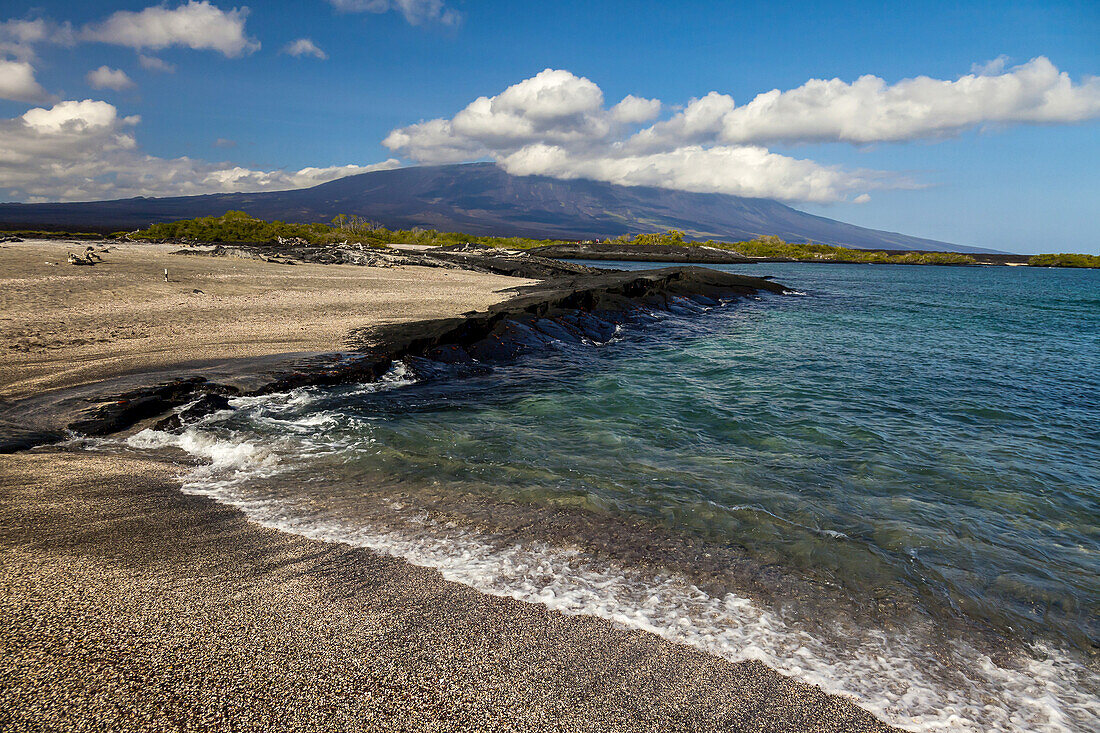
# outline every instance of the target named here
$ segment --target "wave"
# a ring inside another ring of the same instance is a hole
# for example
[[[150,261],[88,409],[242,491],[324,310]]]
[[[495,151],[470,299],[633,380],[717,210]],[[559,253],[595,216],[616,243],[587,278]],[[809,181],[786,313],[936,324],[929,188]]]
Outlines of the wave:
[[[241,433],[219,438],[202,428],[213,416],[177,435],[146,430],[127,441],[134,448],[176,447],[207,461],[184,478],[184,492],[204,495],[239,509],[254,523],[317,540],[366,548],[439,571],[445,579],[494,595],[542,605],[568,615],[590,615],[605,619],[622,628],[643,630],[735,662],[754,660],[835,694],[846,695],[891,724],[911,731],[1092,731],[1100,722],[1100,701],[1088,687],[1095,673],[1063,651],[1042,644],[1020,653],[1009,668],[960,640],[937,642],[919,628],[897,634],[873,629],[837,638],[820,639],[773,610],[735,594],[711,596],[678,574],[654,574],[623,566],[598,562],[583,552],[540,543],[520,544],[441,525],[422,515],[409,514],[402,529],[359,525],[318,515],[292,501],[267,499],[249,488],[253,480],[272,477],[294,463],[303,445],[289,436],[263,445]],[[319,397],[307,389],[288,394],[248,399],[258,411],[277,402],[300,409]],[[363,386],[371,392],[409,383],[402,365],[383,384]],[[324,421],[326,413],[320,412],[292,421],[308,429]],[[950,662],[941,666],[922,651],[936,646]]]

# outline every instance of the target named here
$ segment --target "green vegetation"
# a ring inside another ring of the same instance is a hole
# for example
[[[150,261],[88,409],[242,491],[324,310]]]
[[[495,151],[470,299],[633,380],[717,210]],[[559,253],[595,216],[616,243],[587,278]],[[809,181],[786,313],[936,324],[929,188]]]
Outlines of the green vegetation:
[[[1083,268],[1100,268],[1100,256],[1083,254],[1062,253],[1058,254],[1042,254],[1029,258],[1027,265],[1034,267],[1060,267]]]
[[[403,243],[442,246],[466,243],[474,243],[495,247],[523,249],[561,242],[510,237],[485,237],[420,229],[406,230],[389,230],[378,224],[357,216],[339,215],[329,224],[297,224],[256,219],[241,211],[228,211],[225,215],[218,217],[207,217],[156,224],[129,235],[130,239],[145,240],[176,239],[203,242],[271,243],[280,239],[299,238],[311,244],[320,245],[347,242],[383,247],[393,243]]]
[[[789,243],[776,236],[759,237],[753,240],[731,243],[709,240],[705,242],[685,242],[685,233],[677,230],[670,230],[662,234],[642,234],[632,238],[620,237],[614,241],[627,245],[705,246],[734,252],[749,257],[783,258],[801,261],[839,261],[860,263],[962,265],[977,264],[975,258],[964,254],[941,252],[917,252],[895,253],[854,249],[830,245]]]
[[[282,238],[298,238],[315,245],[338,243],[346,241],[381,247],[397,243],[443,246],[471,243],[495,248],[524,249],[565,243],[561,240],[545,240],[517,237],[478,236],[457,232],[442,232],[432,229],[391,230],[357,216],[338,215],[330,224],[294,224],[277,221],[269,222],[251,217],[243,212],[230,211],[220,217],[208,217],[157,224],[128,236],[136,240],[181,239],[203,242],[238,242],[267,243]],[[683,231],[670,230],[663,233],[641,234],[631,237],[622,236],[612,241],[625,246],[645,245],[705,246],[727,250],[751,257],[782,258],[803,261],[836,261],[901,264],[976,264],[970,255],[926,252],[894,253],[860,250],[828,245],[788,243],[776,236],[762,237],[749,241],[732,243],[712,241],[690,242]]]
[[[234,242],[269,243],[281,238],[298,238],[314,245],[341,243],[345,241],[378,247],[399,243],[444,246],[468,243],[507,249],[524,249],[566,243],[561,240],[545,240],[516,237],[477,236],[458,232],[441,232],[431,229],[391,230],[358,216],[339,215],[329,223],[298,224],[256,219],[241,211],[229,211],[221,217],[207,217],[156,224],[132,234],[115,234],[139,240],[180,239],[202,242]],[[825,262],[834,261],[879,264],[968,265],[978,264],[971,255],[943,252],[893,252],[862,250],[830,245],[806,243],[789,243],[776,236],[765,236],[742,242],[688,241],[684,231],[670,230],[663,233],[640,234],[633,237],[622,236],[610,241],[623,246],[661,245],[685,247],[703,246],[721,249],[756,258],[780,258],[807,262]],[[1030,258],[1030,266],[1067,267],[1100,267],[1100,256],[1072,254],[1045,254]],[[72,237],[90,237],[99,235],[62,233],[12,232],[18,235],[46,235]]]
[[[95,240],[102,239],[104,235],[99,233],[91,232],[78,232],[56,231],[34,230],[0,230],[0,236],[13,236],[28,239],[62,239]]]
[[[280,237],[286,238],[299,237],[311,243],[322,243],[333,228],[319,224],[290,224],[279,221],[269,222],[251,217],[241,211],[229,211],[221,217],[207,217],[156,224],[130,235],[132,239],[154,240],[159,239],[183,239],[204,242],[244,242],[263,243],[276,241]]]
[[[219,217],[207,217],[156,224],[134,233],[116,232],[109,237],[143,240],[175,239],[202,242],[271,243],[280,239],[298,238],[310,244],[321,245],[347,242],[379,247],[402,243],[435,246],[448,246],[468,243],[490,247],[520,250],[569,242],[558,240],[469,235],[459,232],[441,232],[433,229],[389,230],[379,224],[357,216],[339,215],[329,223],[298,224],[257,219],[239,211],[229,211]],[[846,262],[880,264],[973,265],[978,263],[971,255],[945,252],[893,252],[855,249],[831,245],[787,242],[776,236],[761,236],[749,241],[725,242],[710,240],[703,242],[688,241],[684,231],[669,230],[662,233],[647,233],[629,237],[624,235],[609,241],[624,246],[662,245],[685,247],[703,246],[726,250],[752,258],[779,258],[805,262]],[[1100,268],[1100,256],[1062,253],[1036,255],[1026,263],[1034,267]],[[21,230],[1,233],[28,238],[96,239],[104,235],[87,232],[56,232]]]
[[[468,243],[506,249],[527,249],[554,244],[562,244],[563,240],[542,240],[519,237],[501,237],[472,235],[459,232],[442,232],[432,229],[417,229],[408,230],[393,230],[379,229],[376,234],[388,244],[395,243],[404,243],[437,246],[448,246]]]

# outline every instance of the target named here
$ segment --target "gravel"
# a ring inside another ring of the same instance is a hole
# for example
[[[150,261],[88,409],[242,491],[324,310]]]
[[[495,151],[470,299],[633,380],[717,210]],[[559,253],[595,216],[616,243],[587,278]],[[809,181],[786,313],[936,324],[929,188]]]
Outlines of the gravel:
[[[369,551],[319,542],[251,525],[235,510],[178,491],[179,465],[142,458],[52,449],[0,457],[0,731],[236,730],[240,731],[892,731],[851,702],[782,676],[757,662],[731,663],[639,631],[624,631],[596,618],[563,616],[542,606],[480,594],[470,588],[445,581],[436,572]]]

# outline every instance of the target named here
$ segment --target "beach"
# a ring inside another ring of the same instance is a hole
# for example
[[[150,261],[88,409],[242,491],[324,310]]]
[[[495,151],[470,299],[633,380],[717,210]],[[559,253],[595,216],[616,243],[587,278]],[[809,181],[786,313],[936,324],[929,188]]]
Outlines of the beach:
[[[452,316],[483,308],[508,297],[500,291],[530,283],[522,279],[435,268],[373,268],[344,265],[289,264],[234,258],[171,254],[182,249],[179,245],[112,243],[95,266],[74,266],[66,263],[67,252],[82,253],[87,242],[33,241],[0,245],[0,342],[0,397],[10,398],[100,381],[125,374],[156,371],[198,360],[249,358],[343,350],[349,330],[382,324]]]
[[[310,539],[254,524],[231,506],[180,491],[181,477],[196,466],[187,454],[155,458],[133,452],[41,447],[0,458],[0,618],[0,726],[7,730],[615,730],[873,731],[891,729],[849,700],[783,675],[756,661],[733,662],[606,619],[570,614],[446,581],[439,571],[351,545]],[[492,306],[529,281],[457,270],[310,265],[176,255],[163,245],[112,245],[100,265],[80,267],[65,264],[65,253],[84,245],[34,242],[0,248],[0,308],[5,349],[0,361],[0,395],[7,401],[175,371],[202,371],[203,365],[343,350],[351,332],[373,326],[452,317]]]

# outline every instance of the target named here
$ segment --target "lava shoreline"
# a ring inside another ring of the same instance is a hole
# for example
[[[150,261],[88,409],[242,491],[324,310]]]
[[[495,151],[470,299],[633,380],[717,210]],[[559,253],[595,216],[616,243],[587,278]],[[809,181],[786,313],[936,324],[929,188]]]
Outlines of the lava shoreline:
[[[355,330],[348,334],[346,351],[295,358],[279,364],[260,359],[251,371],[246,362],[241,368],[245,379],[215,380],[201,374],[181,376],[111,394],[106,386],[98,394],[81,389],[81,396],[54,398],[47,426],[28,424],[20,419],[25,400],[6,405],[0,428],[0,452],[13,452],[60,441],[71,435],[102,436],[116,433],[190,403],[197,403],[179,415],[170,415],[156,424],[162,429],[178,429],[212,411],[225,408],[227,397],[262,395],[303,387],[377,381],[399,360],[409,360],[418,374],[428,375],[455,364],[482,365],[505,362],[558,341],[608,341],[622,324],[642,319],[654,309],[691,313],[762,292],[782,294],[788,289],[767,279],[739,275],[698,267],[673,267],[639,272],[605,271],[585,267],[565,278],[558,270],[551,279],[516,288],[516,296],[481,311],[472,311],[459,317],[413,321]],[[515,267],[533,275],[531,264]]]

